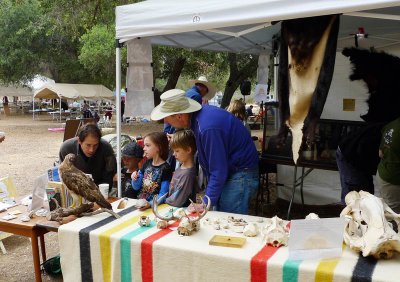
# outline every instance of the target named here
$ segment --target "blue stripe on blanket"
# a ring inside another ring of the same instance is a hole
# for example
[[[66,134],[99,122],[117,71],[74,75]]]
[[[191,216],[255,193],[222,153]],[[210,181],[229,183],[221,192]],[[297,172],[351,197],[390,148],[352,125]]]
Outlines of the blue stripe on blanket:
[[[90,232],[115,220],[114,216],[110,216],[102,220],[84,228],[79,231],[80,256],[81,272],[81,278],[83,282],[92,282],[93,280],[92,266],[91,262],[90,243]],[[136,210],[136,207],[132,206],[117,213],[121,216],[125,215]]]
[[[370,282],[372,281],[372,277],[375,267],[377,263],[377,259],[371,256],[367,257],[363,257],[360,253],[357,263],[354,268],[352,277],[351,282]]]

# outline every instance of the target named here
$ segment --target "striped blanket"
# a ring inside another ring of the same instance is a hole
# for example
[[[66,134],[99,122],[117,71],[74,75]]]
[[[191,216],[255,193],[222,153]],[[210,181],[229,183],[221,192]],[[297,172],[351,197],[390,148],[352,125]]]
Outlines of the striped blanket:
[[[127,208],[118,212],[122,217],[117,220],[105,213],[89,217],[83,217],[60,227],[58,234],[60,247],[62,269],[64,281],[88,281],[146,281],[260,281],[387,281],[400,281],[400,255],[387,261],[364,258],[346,247],[339,259],[321,260],[293,261],[288,260],[288,247],[277,248],[262,245],[260,236],[249,238],[243,248],[228,248],[208,245],[210,239],[214,234],[242,236],[229,230],[214,230],[211,226],[202,224],[201,230],[188,237],[180,237],[176,231],[177,223],[171,223],[171,229],[158,230],[153,222],[150,227],[139,227],[138,222],[140,216],[146,214],[153,218],[151,210],[140,212],[128,204]],[[208,212],[207,217],[226,217],[231,214],[215,212]],[[170,208],[164,205],[159,208],[161,212],[167,213]],[[257,217],[245,216],[246,220],[255,222]]]

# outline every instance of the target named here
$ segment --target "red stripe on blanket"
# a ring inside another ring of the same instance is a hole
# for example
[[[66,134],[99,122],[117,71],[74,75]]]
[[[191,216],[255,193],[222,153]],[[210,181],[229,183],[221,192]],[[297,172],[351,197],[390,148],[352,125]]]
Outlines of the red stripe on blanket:
[[[152,252],[153,248],[153,244],[154,242],[170,233],[174,231],[168,228],[167,229],[163,229],[146,238],[142,240],[141,245],[141,249],[142,271],[142,281],[145,282],[153,282],[153,254]],[[180,222],[175,222],[172,224],[168,226],[170,227],[177,227],[179,223]]]
[[[266,245],[252,258],[250,263],[251,271],[251,281],[254,282],[263,281],[263,282],[267,281],[267,262],[275,253],[279,248],[274,247]]]

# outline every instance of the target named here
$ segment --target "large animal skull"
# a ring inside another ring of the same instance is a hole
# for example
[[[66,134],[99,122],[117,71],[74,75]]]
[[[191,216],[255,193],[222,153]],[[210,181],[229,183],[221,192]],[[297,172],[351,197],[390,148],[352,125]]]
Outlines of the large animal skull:
[[[197,209],[196,205],[192,205],[196,208],[197,217],[192,217],[187,214],[183,209],[179,209],[175,212],[170,215],[171,216],[160,215],[157,210],[158,204],[157,196],[155,194],[153,201],[153,205],[152,209],[155,216],[161,220],[167,222],[171,220],[180,220],[177,230],[179,235],[187,236],[191,235],[193,231],[198,231],[200,228],[200,219],[204,217],[208,211],[211,205],[211,201],[208,196],[204,196],[208,199],[208,203],[206,206],[203,200],[201,200],[204,207],[202,212],[200,213]],[[161,201],[168,194],[166,194],[161,197],[159,201]]]
[[[263,238],[263,242],[264,242],[269,245],[271,245],[275,247],[283,246],[287,245],[288,241],[289,233],[289,229],[287,226],[289,222],[285,220],[283,220],[276,216],[272,217],[274,218],[267,218],[266,223],[266,224],[262,230]]]
[[[400,236],[393,229],[393,225],[387,220],[394,220],[399,228],[400,224],[400,215],[395,213],[382,199],[363,191],[358,192],[352,191],[347,194],[345,198],[346,206],[341,213],[341,216],[345,218],[347,222],[344,234],[344,242],[354,250],[362,252],[363,256],[373,256],[378,259],[388,259],[392,257],[395,251],[400,252]]]

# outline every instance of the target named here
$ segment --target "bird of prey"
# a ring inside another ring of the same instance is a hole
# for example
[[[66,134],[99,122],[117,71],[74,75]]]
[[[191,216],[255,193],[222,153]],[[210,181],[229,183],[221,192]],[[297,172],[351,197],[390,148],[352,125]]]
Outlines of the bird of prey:
[[[80,196],[87,200],[87,201],[94,202],[103,208],[107,209],[112,210],[111,204],[106,200],[93,180],[80,170],[74,166],[74,162],[76,157],[74,154],[70,153],[65,157],[63,161],[59,167],[59,171],[61,179],[70,192],[73,199],[73,206],[78,207],[81,203],[79,196]]]

